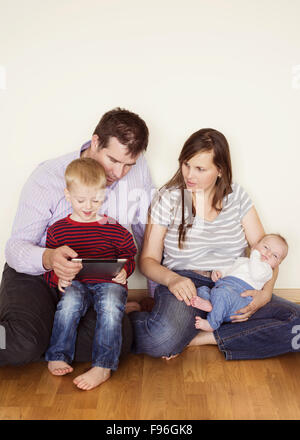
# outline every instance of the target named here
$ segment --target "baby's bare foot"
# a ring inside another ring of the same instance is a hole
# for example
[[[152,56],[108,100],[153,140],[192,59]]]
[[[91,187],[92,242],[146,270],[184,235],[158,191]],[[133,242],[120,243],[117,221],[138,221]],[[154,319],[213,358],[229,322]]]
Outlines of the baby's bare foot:
[[[203,330],[207,332],[213,332],[213,328],[212,328],[207,320],[202,318],[198,316],[196,316],[195,321],[195,327],[198,329]]]
[[[93,367],[85,373],[77,377],[73,380],[73,383],[79,388],[83,390],[90,390],[98,386],[110,378],[111,372],[111,370],[106,368],[96,366],[94,367]]]
[[[191,300],[191,304],[192,306],[201,310],[209,312],[212,310],[212,306],[209,300],[206,300],[200,297],[194,296]]]
[[[73,370],[73,368],[65,362],[63,361],[49,361],[48,364],[48,368],[50,372],[54,375],[60,376],[65,375],[72,372]]]

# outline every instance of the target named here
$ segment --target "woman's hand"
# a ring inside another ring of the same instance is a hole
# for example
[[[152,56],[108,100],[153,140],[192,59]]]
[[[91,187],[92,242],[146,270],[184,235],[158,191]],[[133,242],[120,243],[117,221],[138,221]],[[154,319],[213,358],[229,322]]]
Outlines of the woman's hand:
[[[167,285],[167,286],[171,293],[173,293],[176,298],[180,301],[184,301],[189,307],[191,305],[190,300],[193,296],[196,296],[196,289],[194,284],[189,278],[178,275],[179,274],[174,274],[171,279]]]
[[[246,321],[250,317],[258,310],[270,301],[270,297],[269,293],[263,290],[245,290],[241,295],[241,297],[245,297],[250,296],[253,298],[250,304],[249,304],[235,312],[240,314],[238,316],[234,315],[230,317],[233,323]]]

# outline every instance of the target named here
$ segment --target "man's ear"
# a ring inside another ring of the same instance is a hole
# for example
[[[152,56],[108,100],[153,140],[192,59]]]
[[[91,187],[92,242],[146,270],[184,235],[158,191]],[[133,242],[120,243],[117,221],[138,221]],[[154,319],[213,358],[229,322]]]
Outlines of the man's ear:
[[[91,143],[90,147],[92,152],[94,153],[98,152],[99,146],[99,138],[97,134],[93,134],[91,139]]]
[[[64,190],[64,194],[67,201],[70,202],[70,193],[68,189],[66,187]]]

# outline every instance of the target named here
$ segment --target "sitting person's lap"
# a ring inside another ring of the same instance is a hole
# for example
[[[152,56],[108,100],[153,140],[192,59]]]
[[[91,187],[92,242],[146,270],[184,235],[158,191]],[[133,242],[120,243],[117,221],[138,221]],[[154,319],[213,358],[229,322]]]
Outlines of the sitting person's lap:
[[[271,301],[254,313],[246,322],[223,323],[218,330],[214,332],[215,337],[220,350],[224,352],[226,359],[251,359],[268,357],[295,350],[291,344],[294,326],[300,325],[300,305],[286,300],[273,294]],[[183,301],[179,301],[165,286],[159,285],[155,291],[155,304],[151,312],[133,312],[128,315],[133,326],[133,353],[144,353],[154,357],[172,356],[181,352],[199,332],[195,327],[194,323],[196,314],[204,317],[207,313],[186,305]],[[208,279],[190,271],[177,271],[180,275],[190,277],[196,286],[207,285],[212,287],[213,283]],[[261,339],[268,340],[268,344],[257,344]]]
[[[191,306],[187,306],[183,301],[179,301],[165,286],[160,285],[156,288],[154,297],[155,303],[151,312],[133,312],[129,314],[130,319],[133,326],[134,338],[133,351],[136,353],[145,353],[154,357],[169,356],[180,353],[198,333],[194,325],[195,316],[199,311]],[[190,278],[194,283],[196,287],[203,285],[213,286],[213,282],[209,279],[191,271],[175,271],[181,275]],[[205,316],[205,312],[200,312]]]
[[[50,341],[52,326],[59,295],[57,290],[48,286],[42,276],[35,276],[19,273],[6,264],[4,270],[0,290],[0,325],[5,329],[5,349],[0,349],[0,366],[7,365],[19,365],[42,360]],[[91,306],[79,324],[75,356],[75,360],[81,362],[87,362],[91,361],[93,339],[96,321],[96,313]],[[127,315],[123,315],[122,328],[123,339],[121,355],[127,354],[130,350],[132,339],[132,328]]]

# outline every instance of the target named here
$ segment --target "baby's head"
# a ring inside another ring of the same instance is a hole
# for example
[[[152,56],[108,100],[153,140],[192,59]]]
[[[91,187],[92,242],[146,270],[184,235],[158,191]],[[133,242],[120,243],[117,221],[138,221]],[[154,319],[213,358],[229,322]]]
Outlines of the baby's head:
[[[66,183],[65,194],[66,199],[71,203],[73,210],[73,216],[75,220],[87,222],[96,220],[97,213],[104,199],[106,184],[106,177],[104,169],[96,160],[89,158],[80,158],[71,162],[67,167],[65,173],[65,179]]]
[[[281,235],[277,234],[266,234],[254,247],[254,249],[257,249],[260,253],[262,257],[262,260],[268,262],[273,269],[279,265],[286,256],[288,252],[288,245],[285,239]]]

